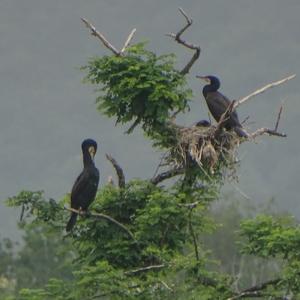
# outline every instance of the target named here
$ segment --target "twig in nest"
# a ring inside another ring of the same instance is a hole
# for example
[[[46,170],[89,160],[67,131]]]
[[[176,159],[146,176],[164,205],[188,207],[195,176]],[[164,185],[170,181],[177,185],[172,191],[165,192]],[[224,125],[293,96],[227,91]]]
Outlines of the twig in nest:
[[[189,18],[182,8],[179,8],[180,13],[185,17],[187,24],[179,31],[175,34],[176,33],[168,33],[167,36],[173,37],[175,41],[190,49],[195,51],[195,52],[191,59],[187,64],[180,72],[183,76],[184,75],[188,73],[195,62],[199,57],[201,52],[201,48],[198,46],[196,46],[185,41],[181,38],[181,36],[185,31],[186,29],[192,25],[193,21],[191,18]]]
[[[136,241],[132,232],[128,229],[122,224],[113,218],[107,215],[100,213],[92,213],[84,211],[74,209],[65,207],[66,210],[77,213],[78,214],[81,216],[90,216],[97,219],[104,219],[116,225],[124,230],[128,235],[131,238],[135,241]]]
[[[102,42],[105,47],[112,51],[115,55],[120,56],[124,55],[125,50],[126,50],[130,43],[136,31],[136,29],[134,28],[129,35],[123,47],[120,51],[115,48],[104,36],[102,33],[96,30],[95,26],[92,25],[87,19],[83,18],[81,18],[82,22],[91,30],[91,34],[96,37]]]
[[[108,154],[106,154],[106,158],[110,161],[115,169],[116,172],[118,177],[118,185],[120,188],[124,188],[125,186],[125,178],[124,173],[122,169],[115,159],[111,156]]]
[[[159,174],[154,177],[150,180],[152,184],[156,185],[161,182],[165,180],[176,176],[179,175],[183,174],[185,169],[183,168],[175,168]]]
[[[140,273],[149,271],[154,270],[159,270],[166,267],[165,263],[160,265],[153,265],[145,267],[144,267],[137,269],[129,271],[126,271],[125,274],[128,275],[135,275]]]
[[[278,81],[270,83],[248,95],[242,98],[237,101],[236,102],[233,109],[237,108],[237,107],[245,102],[250,99],[264,92],[269,89],[282,84],[296,77],[296,74],[293,74]]]

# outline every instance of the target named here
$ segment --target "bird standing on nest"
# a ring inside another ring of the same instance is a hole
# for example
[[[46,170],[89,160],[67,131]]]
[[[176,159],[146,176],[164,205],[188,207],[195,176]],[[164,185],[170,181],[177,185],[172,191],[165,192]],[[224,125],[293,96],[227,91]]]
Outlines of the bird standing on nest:
[[[91,139],[87,139],[82,142],[83,164],[84,167],[83,170],[76,180],[73,186],[71,193],[71,208],[78,210],[88,211],[87,210],[89,206],[95,198],[98,187],[99,181],[99,173],[98,169],[94,166],[94,157],[96,153],[97,149],[97,142]],[[68,232],[72,230],[76,222],[77,217],[78,213],[72,212],[69,220],[66,227],[66,231]]]
[[[208,106],[209,110],[216,121],[219,122],[222,116],[226,111],[231,103],[231,102],[228,98],[218,91],[220,87],[220,82],[218,78],[214,76],[195,76],[201,79],[209,84],[205,85],[202,92]],[[232,130],[232,129],[236,132],[238,136],[243,137],[248,137],[248,135],[243,128],[239,121],[238,116],[236,110],[233,110],[228,116],[228,117],[224,119],[224,127],[228,130]]]

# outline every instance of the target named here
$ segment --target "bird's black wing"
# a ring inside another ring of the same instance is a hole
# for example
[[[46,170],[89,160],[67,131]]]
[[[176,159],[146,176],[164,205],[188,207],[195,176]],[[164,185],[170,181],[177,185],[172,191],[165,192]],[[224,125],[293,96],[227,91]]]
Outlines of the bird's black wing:
[[[91,168],[85,168],[76,180],[73,186],[71,193],[71,206],[78,209],[80,207],[85,210],[87,209],[90,204],[94,199],[98,188],[99,178],[99,172],[97,168],[93,167]]]
[[[211,113],[217,122],[218,122],[223,114],[224,114],[231,102],[228,98],[219,92],[210,92],[212,93],[208,93],[206,99],[208,107]],[[230,119],[225,123],[228,123],[228,127],[240,126],[240,124],[237,113],[235,110],[231,112],[230,117]]]
[[[76,201],[79,195],[83,194],[88,184],[89,178],[88,173],[83,170],[77,178],[78,179],[76,179],[71,191],[71,206],[76,209],[79,208],[80,204],[81,203],[75,203],[78,201]]]

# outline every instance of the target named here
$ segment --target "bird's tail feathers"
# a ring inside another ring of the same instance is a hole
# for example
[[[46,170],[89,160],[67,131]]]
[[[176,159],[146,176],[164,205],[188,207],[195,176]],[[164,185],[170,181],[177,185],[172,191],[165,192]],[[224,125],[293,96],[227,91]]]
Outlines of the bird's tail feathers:
[[[66,231],[69,232],[72,230],[76,222],[77,218],[77,214],[78,213],[72,212],[71,216],[66,226]]]
[[[234,131],[236,132],[239,137],[241,137],[248,138],[249,136],[249,135],[242,127],[238,126],[236,126],[235,128],[234,126]]]

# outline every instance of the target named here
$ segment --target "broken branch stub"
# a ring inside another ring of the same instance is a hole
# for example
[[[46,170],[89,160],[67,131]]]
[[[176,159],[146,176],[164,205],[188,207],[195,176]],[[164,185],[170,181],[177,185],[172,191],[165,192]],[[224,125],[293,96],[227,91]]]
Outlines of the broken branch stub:
[[[110,161],[114,168],[118,177],[118,184],[119,188],[124,188],[125,186],[125,176],[123,170],[114,158],[108,154],[106,154],[106,158]]]

